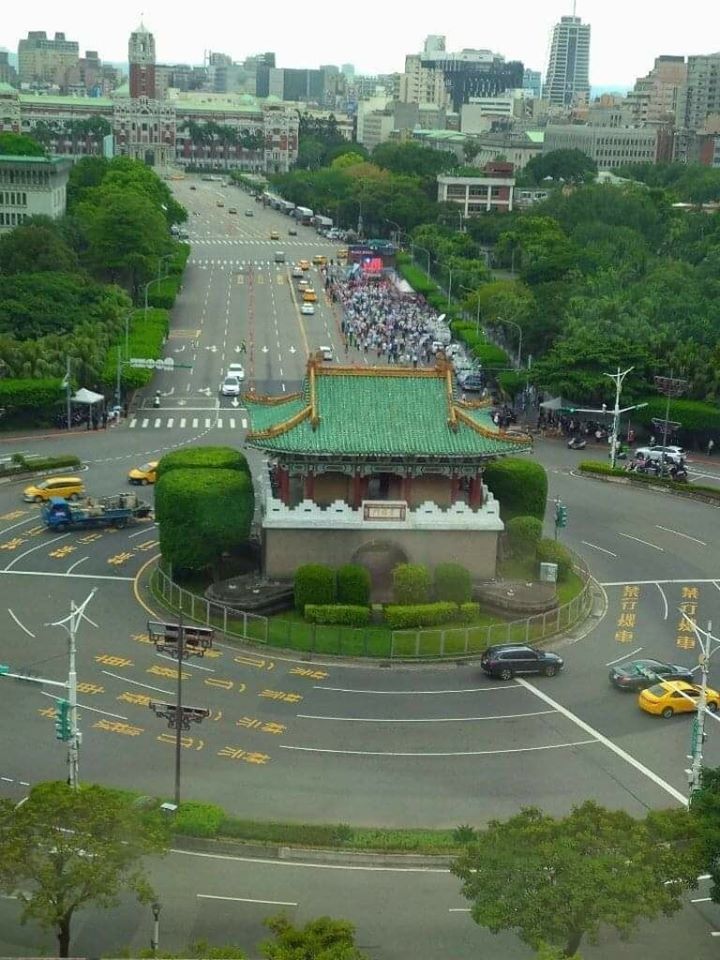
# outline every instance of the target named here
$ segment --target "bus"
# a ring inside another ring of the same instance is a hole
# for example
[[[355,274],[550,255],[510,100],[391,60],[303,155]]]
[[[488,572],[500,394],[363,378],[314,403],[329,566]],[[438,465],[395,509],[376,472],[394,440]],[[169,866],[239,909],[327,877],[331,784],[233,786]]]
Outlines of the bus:
[[[298,206],[295,209],[295,215],[299,223],[306,225],[311,225],[313,215],[313,211],[309,208]]]

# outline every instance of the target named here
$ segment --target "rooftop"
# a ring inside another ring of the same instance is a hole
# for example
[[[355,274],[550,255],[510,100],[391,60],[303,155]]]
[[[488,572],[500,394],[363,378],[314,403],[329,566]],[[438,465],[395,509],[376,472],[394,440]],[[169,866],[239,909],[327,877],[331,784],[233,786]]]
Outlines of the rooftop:
[[[302,393],[280,397],[263,397],[250,393],[244,397],[250,416],[251,428],[246,439],[249,445],[272,452],[319,457],[345,456],[358,457],[439,457],[465,459],[486,459],[532,449],[532,438],[502,432],[493,424],[488,405],[454,398],[451,367],[441,360],[435,368],[389,367],[377,368],[331,365],[314,356],[310,360]]]

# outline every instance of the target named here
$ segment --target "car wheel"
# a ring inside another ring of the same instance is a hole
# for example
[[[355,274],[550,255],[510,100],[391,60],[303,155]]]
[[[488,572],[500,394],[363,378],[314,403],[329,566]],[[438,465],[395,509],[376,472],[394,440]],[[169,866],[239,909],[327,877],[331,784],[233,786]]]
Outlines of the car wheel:
[[[708,701],[707,704],[707,708],[710,712],[714,713],[717,712],[718,708],[718,703],[715,701]]]
[[[37,496],[34,498],[34,502],[37,503],[42,503],[44,498],[41,496]]]
[[[548,677],[552,677],[556,675],[557,671],[557,667],[554,665],[547,665],[543,670],[544,676]]]
[[[74,493],[70,495],[68,499],[71,501],[76,501],[80,499],[80,495],[78,493]]]
[[[506,667],[499,670],[498,676],[503,680],[507,681],[513,679],[513,672],[511,668]]]
[[[671,719],[674,715],[674,710],[670,707],[666,707],[662,712],[662,717],[666,719]]]
[[[147,485],[148,481],[147,478],[142,478],[140,482],[142,486],[143,485]]]

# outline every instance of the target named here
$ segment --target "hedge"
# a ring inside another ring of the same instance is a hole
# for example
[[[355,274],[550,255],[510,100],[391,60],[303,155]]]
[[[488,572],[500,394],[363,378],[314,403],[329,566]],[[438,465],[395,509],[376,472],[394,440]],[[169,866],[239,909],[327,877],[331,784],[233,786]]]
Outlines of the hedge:
[[[449,562],[438,564],[434,570],[434,597],[436,601],[447,601],[462,604],[470,601],[472,592],[471,578],[468,569],[459,564]]]
[[[157,359],[163,356],[165,342],[169,331],[169,314],[167,310],[152,308],[146,312],[142,309],[135,310],[129,322],[129,339],[128,343],[129,357]],[[122,340],[109,349],[100,378],[102,383],[114,388],[117,380],[118,346],[122,360],[126,359],[124,335]],[[155,374],[154,369],[142,368],[134,368],[124,363],[121,367],[121,385],[126,389],[136,389],[147,385]]]
[[[360,606],[365,606],[369,604],[371,588],[371,579],[369,571],[360,564],[347,564],[337,569],[337,601],[341,604]]]
[[[537,548],[536,555],[538,562],[556,563],[558,567],[558,580],[563,580],[567,578],[572,571],[573,564],[571,555],[568,549],[562,544],[554,540],[544,539],[538,543]]]
[[[65,390],[61,378],[47,378],[45,379],[0,379],[0,408],[4,408],[6,414],[10,414],[24,410],[52,410],[65,395]]]
[[[304,616],[307,621],[318,624],[334,624],[350,626],[366,626],[370,621],[371,612],[369,606],[342,604],[320,605],[306,603],[304,610]]]
[[[529,516],[518,516],[510,519],[505,526],[512,553],[519,557],[534,557],[538,543],[542,537],[543,525],[541,521],[535,517]]]
[[[480,604],[476,602],[465,602],[460,604],[459,603],[457,618],[459,622],[470,623],[478,619],[480,612]]]
[[[175,812],[172,825],[175,833],[199,837],[213,837],[217,836],[225,819],[225,813],[223,809],[215,804],[192,801],[184,801]]]
[[[13,464],[17,466],[18,470],[32,472],[45,471],[68,467],[76,469],[82,465],[82,461],[78,456],[72,455],[60,455],[52,457],[42,457],[24,456],[21,454],[14,454],[12,457]]]
[[[158,463],[157,472],[158,479],[174,469],[212,469],[235,470],[246,473],[250,477],[250,469],[245,456],[241,451],[227,446],[189,446],[163,455]]]
[[[720,405],[679,398],[672,398],[670,406],[670,420],[682,423],[680,433],[707,436],[720,434]],[[647,406],[633,412],[633,420],[639,422],[655,435],[658,442],[662,442],[662,429],[652,423],[653,418],[664,421],[667,407],[667,398],[655,395],[643,399]],[[669,442],[676,442],[669,437]]]
[[[384,609],[385,621],[391,629],[402,629],[427,626],[432,626],[453,621],[458,615],[458,605],[450,602],[436,602],[432,603],[405,605],[387,605]]]
[[[393,595],[396,604],[421,604],[426,603],[430,596],[431,582],[430,572],[426,566],[414,564],[400,564],[393,569]]]
[[[322,564],[307,564],[296,568],[294,580],[294,601],[296,610],[304,614],[306,605],[314,605],[321,606],[333,604],[336,599],[336,578],[334,570],[329,566]]]
[[[542,521],[545,514],[548,484],[545,469],[533,460],[516,458],[507,458],[490,463],[484,468],[484,481],[499,502],[502,519],[506,521],[519,516],[530,516]]]
[[[608,463],[592,461],[580,461],[579,470],[583,473],[622,478],[636,484],[642,484],[656,486],[662,486],[677,492],[698,492],[710,499],[720,500],[720,488],[707,485],[690,484],[674,481],[668,478],[657,477],[653,474],[645,474],[634,471],[628,471],[621,468],[613,468]]]

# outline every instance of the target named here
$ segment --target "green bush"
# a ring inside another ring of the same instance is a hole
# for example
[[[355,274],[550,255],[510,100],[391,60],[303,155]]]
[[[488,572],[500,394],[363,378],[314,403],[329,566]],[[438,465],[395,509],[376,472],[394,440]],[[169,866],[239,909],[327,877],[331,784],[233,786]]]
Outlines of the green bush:
[[[175,833],[201,837],[213,837],[217,836],[225,819],[225,813],[223,809],[215,804],[192,801],[183,801],[173,817],[173,829]]]
[[[422,565],[410,564],[400,564],[393,569],[393,595],[396,604],[422,604],[427,602],[430,594],[431,584],[431,577],[428,568]]]
[[[506,530],[512,554],[517,557],[535,557],[537,545],[542,537],[543,524],[538,518],[530,516],[517,516],[509,520],[506,525]]]
[[[160,281],[149,288],[148,297],[148,303],[150,307],[171,310],[174,305],[179,292],[182,280],[181,276],[167,276]]]
[[[25,456],[21,455],[13,455],[13,461],[19,466],[21,470],[30,471],[43,471],[70,467],[76,469],[82,465],[82,461],[78,456],[72,455],[60,455],[52,457],[39,457]]]
[[[340,604],[320,605],[306,603],[304,610],[305,619],[312,623],[323,624],[333,624],[351,626],[364,626],[369,623],[371,612],[368,606]]]
[[[543,539],[538,542],[536,555],[538,562],[556,563],[558,567],[558,580],[565,580],[572,571],[572,558],[568,549],[562,544],[554,540],[547,539]]]
[[[360,564],[347,564],[337,569],[337,603],[359,606],[365,606],[369,604],[371,588],[371,579],[369,571]]]
[[[147,311],[139,309],[132,314],[129,325],[129,357],[157,359],[163,356],[165,342],[169,331],[169,311],[152,308]],[[131,367],[123,363],[121,367],[121,385],[125,390],[136,389],[148,385],[155,373],[153,369]],[[120,356],[124,356],[124,337],[108,350],[100,377],[102,383],[114,389],[117,381],[118,346],[120,347]]]
[[[449,562],[436,565],[434,572],[434,598],[438,601],[447,601],[462,604],[470,600],[472,592],[470,573],[465,567],[459,564]]]
[[[532,516],[542,521],[544,519],[547,496],[547,476],[544,468],[536,462],[528,459],[506,458],[491,463],[485,467],[483,475],[485,482],[499,503],[501,515],[506,522],[516,516]]]
[[[4,408],[6,417],[19,412],[26,412],[32,410],[51,410],[56,406],[58,399],[64,396],[61,379],[45,378],[47,379],[0,379],[0,408]]]
[[[233,448],[225,446],[189,446],[163,455],[158,463],[157,474],[158,479],[166,475],[169,471],[177,469],[212,469],[235,470],[243,472],[250,476],[250,470],[246,458],[242,452]]]
[[[459,609],[457,604],[448,602],[431,603],[408,605],[387,605],[384,609],[384,615],[387,625],[392,629],[404,629],[436,625],[451,622],[459,617]]]
[[[254,493],[251,479],[248,474],[236,469],[173,469],[158,478],[155,488],[155,511],[159,526],[161,555],[177,570],[199,570],[217,566],[223,554],[234,551],[248,540],[254,512]]]
[[[480,614],[480,604],[476,602],[466,602],[460,604],[458,610],[458,621],[464,623],[471,623],[477,620]]]
[[[627,471],[621,468],[612,468],[609,463],[590,461],[582,461],[579,465],[580,472],[600,476],[611,476],[625,479],[634,484],[644,484],[661,485],[678,492],[691,495],[699,493],[711,500],[720,500],[720,488],[707,485],[690,484],[674,481],[668,478],[660,478],[652,474],[644,474],[633,471]]]
[[[319,606],[334,604],[336,599],[336,578],[334,570],[329,566],[322,564],[306,564],[297,568],[294,579],[294,601],[296,609],[303,615],[307,604]]]

